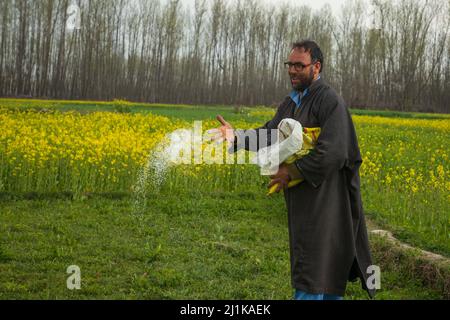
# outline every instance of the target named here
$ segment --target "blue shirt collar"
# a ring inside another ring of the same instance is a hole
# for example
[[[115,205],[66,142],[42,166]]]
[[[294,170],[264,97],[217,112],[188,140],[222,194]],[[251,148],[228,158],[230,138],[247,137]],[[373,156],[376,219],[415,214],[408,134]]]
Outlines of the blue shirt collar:
[[[289,95],[291,99],[295,102],[297,107],[299,107],[301,104],[301,100],[306,96],[307,96],[309,87],[308,89],[307,87],[303,92],[300,93],[300,92],[296,90],[292,90]],[[320,74],[316,80],[313,81],[316,81],[320,79]]]

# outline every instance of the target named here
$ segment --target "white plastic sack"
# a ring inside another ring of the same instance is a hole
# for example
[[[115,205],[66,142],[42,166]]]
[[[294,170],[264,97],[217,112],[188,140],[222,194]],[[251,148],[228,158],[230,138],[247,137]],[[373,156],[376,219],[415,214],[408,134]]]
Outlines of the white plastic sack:
[[[287,117],[280,122],[277,128],[277,142],[267,147],[260,149],[257,153],[256,160],[261,169],[261,175],[273,175],[277,173],[280,164],[284,162],[288,158],[302,148],[303,142],[303,129],[301,124],[297,121]]]

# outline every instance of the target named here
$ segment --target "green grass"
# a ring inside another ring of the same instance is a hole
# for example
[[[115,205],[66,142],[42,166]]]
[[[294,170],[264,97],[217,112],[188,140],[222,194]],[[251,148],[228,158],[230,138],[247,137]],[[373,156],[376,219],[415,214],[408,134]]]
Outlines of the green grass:
[[[114,200],[96,197],[82,201],[60,200],[3,200],[1,204],[0,229],[0,299],[258,299],[290,299],[292,295],[290,284],[286,211],[281,197],[271,198],[255,195],[249,198],[248,193],[206,193],[200,198],[196,195],[159,194],[149,197],[146,211],[141,215],[135,215],[131,199]],[[406,276],[398,264],[376,260],[383,254],[374,248],[375,263],[380,265],[382,272],[382,286],[377,299],[437,299],[441,297],[439,291],[425,288],[416,277]],[[71,291],[66,288],[66,270],[69,265],[78,265],[81,270],[81,290]],[[367,295],[358,282],[349,284],[346,299],[366,299]]]
[[[396,111],[386,110],[370,110],[356,109],[354,108],[350,110],[353,115],[377,116],[386,117],[402,118],[413,119],[430,119],[428,120],[437,119],[450,119],[450,114],[429,113],[407,112]]]
[[[75,101],[35,100],[5,99],[0,99],[0,107],[24,110],[26,109],[41,110],[57,110],[62,112],[75,111],[83,113],[92,112],[113,112],[136,113],[150,113],[169,117],[182,119],[187,121],[204,120],[211,120],[215,119],[217,114],[222,114],[226,119],[231,121],[242,120],[252,121],[253,119],[248,115],[248,111],[256,108],[245,107],[238,112],[233,106],[208,105],[188,105],[160,104],[116,102]]]
[[[22,99],[14,99],[0,98],[0,106],[11,108],[27,109],[26,108],[41,110],[50,108],[65,111],[94,112],[103,111],[136,112],[143,113],[149,112],[160,115],[183,119],[188,121],[214,119],[218,112],[231,121],[240,120],[247,120],[253,122],[255,118],[248,116],[248,112],[255,109],[262,110],[275,110],[272,108],[262,106],[254,107],[245,107],[241,109],[241,112],[237,112],[233,106],[210,105],[163,104],[159,103],[145,103],[121,101],[82,101],[60,100],[44,100]],[[428,113],[406,112],[387,110],[371,110],[351,108],[351,114],[356,115],[376,116],[412,119],[450,119],[450,114]]]

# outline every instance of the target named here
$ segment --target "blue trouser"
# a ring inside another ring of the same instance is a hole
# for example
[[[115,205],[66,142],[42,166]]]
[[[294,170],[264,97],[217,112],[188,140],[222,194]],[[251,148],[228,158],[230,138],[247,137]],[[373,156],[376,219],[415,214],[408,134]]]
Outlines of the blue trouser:
[[[295,290],[294,300],[343,300],[342,296],[327,294],[313,294],[307,293],[299,290]]]

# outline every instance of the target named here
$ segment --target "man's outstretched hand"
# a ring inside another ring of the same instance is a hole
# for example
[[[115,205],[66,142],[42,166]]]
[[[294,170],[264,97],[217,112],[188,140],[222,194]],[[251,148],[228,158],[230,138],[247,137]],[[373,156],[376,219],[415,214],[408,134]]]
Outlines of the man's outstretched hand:
[[[219,128],[208,130],[208,133],[212,135],[211,140],[217,143],[218,144],[224,141],[228,141],[227,142],[230,147],[234,142],[235,136],[233,128],[221,115],[217,115],[216,119],[222,124]]]

